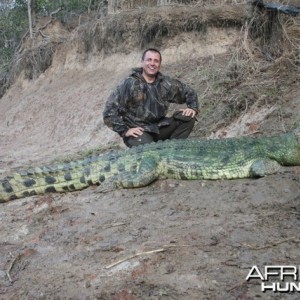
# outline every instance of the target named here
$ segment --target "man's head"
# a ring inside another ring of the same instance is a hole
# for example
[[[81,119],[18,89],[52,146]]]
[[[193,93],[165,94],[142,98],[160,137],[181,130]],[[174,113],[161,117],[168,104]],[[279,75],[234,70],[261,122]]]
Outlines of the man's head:
[[[141,65],[143,70],[142,73],[146,81],[150,83],[154,81],[158,72],[159,72],[161,63],[161,54],[158,50],[153,48],[148,48],[150,49],[145,50],[142,56]]]

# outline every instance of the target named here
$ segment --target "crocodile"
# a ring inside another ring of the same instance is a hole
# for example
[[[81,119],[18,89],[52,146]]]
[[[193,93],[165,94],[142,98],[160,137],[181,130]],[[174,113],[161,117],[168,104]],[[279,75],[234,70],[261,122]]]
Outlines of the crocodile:
[[[166,178],[186,180],[201,179],[231,179],[253,177],[260,177],[278,172],[281,166],[293,166],[300,165],[300,127],[290,132],[271,136],[266,136],[217,139],[202,139],[170,140],[142,145],[124,150],[113,150],[97,155],[91,155],[82,159],[69,162],[26,169],[18,171],[0,181],[0,202],[6,202],[10,200],[51,192],[69,192],[83,189],[92,185],[106,185],[112,188],[133,188],[146,186],[160,178]]]

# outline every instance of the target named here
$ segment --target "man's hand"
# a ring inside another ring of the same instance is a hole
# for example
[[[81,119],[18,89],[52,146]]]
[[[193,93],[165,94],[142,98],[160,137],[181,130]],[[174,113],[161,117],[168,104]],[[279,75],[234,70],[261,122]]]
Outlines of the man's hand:
[[[187,116],[195,117],[196,113],[196,111],[190,108],[186,108],[184,109],[180,109],[181,112],[182,110],[182,115]]]
[[[142,135],[144,131],[145,130],[141,127],[134,127],[136,128],[132,128],[128,129],[128,130],[125,134],[126,137],[131,137],[129,136],[137,137]]]

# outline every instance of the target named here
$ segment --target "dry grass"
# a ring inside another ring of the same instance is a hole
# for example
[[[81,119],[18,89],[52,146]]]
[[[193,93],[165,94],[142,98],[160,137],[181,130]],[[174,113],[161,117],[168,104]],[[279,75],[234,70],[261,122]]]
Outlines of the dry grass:
[[[129,11],[115,15],[111,15],[101,19],[92,21],[79,28],[76,38],[77,42],[81,44],[84,51],[88,53],[94,51],[101,52],[104,54],[110,54],[118,52],[129,52],[135,49],[142,49],[150,45],[158,47],[163,47],[165,41],[183,32],[194,32],[200,34],[205,34],[208,26],[227,27],[235,26],[236,27],[241,27],[246,17],[243,11],[243,6],[226,6],[222,7],[216,6],[210,7],[188,6],[177,6],[173,7],[163,7]]]
[[[202,66],[191,71],[186,79],[196,86],[199,92],[202,105],[201,118],[197,124],[195,135],[206,136],[222,127],[232,123],[240,116],[247,113],[254,107],[273,105],[278,99],[280,94],[279,81],[273,77],[284,72],[298,71],[300,64],[300,17],[294,18],[280,14],[271,17],[265,12],[250,9],[245,4],[215,5],[210,6],[206,3],[200,6],[199,2],[195,5],[153,8],[130,11],[98,19],[91,20],[77,27],[71,47],[75,44],[86,57],[95,52],[107,55],[120,52],[125,53],[150,46],[163,47],[169,39],[181,33],[188,32],[194,32],[197,37],[205,36],[208,26],[241,28],[241,33],[235,45],[227,55],[224,63],[224,57],[211,61],[204,59],[198,64]],[[27,42],[16,57],[7,82],[11,83],[16,76],[22,72],[30,79],[36,78],[51,65],[58,42],[44,38],[41,42],[33,46]]]
[[[295,18],[281,14],[269,18],[267,13],[254,10],[242,27],[241,34],[224,64],[224,57],[210,64],[203,60],[203,72],[210,72],[209,77],[204,80],[206,84],[200,89],[206,91],[201,94],[202,111],[194,133],[197,136],[207,136],[223,128],[234,127],[235,123],[240,122],[242,117],[256,112],[268,108],[282,124],[278,128],[287,128],[280,107],[289,84],[296,83],[296,78],[290,82],[299,72],[300,62],[300,17]],[[257,126],[254,119],[253,124],[247,124],[256,132]]]
[[[300,47],[300,16],[294,18],[283,14],[277,13],[276,14],[265,11],[262,12],[258,11],[254,11],[253,15],[245,28],[249,32],[248,36],[253,42],[255,47],[255,51],[260,53],[262,57],[269,61],[276,63],[278,59],[281,61],[287,60],[291,63],[290,67],[294,66],[299,67],[297,60],[293,62],[292,60],[295,55],[297,57]]]

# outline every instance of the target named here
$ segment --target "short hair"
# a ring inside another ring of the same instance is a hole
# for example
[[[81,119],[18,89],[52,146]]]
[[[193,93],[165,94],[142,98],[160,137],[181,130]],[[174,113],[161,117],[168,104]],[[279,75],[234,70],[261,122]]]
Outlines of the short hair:
[[[158,53],[160,57],[160,62],[162,61],[162,57],[160,51],[158,49],[154,48],[149,48],[145,50],[142,55],[142,60],[144,60],[147,52],[149,52],[149,51]]]

